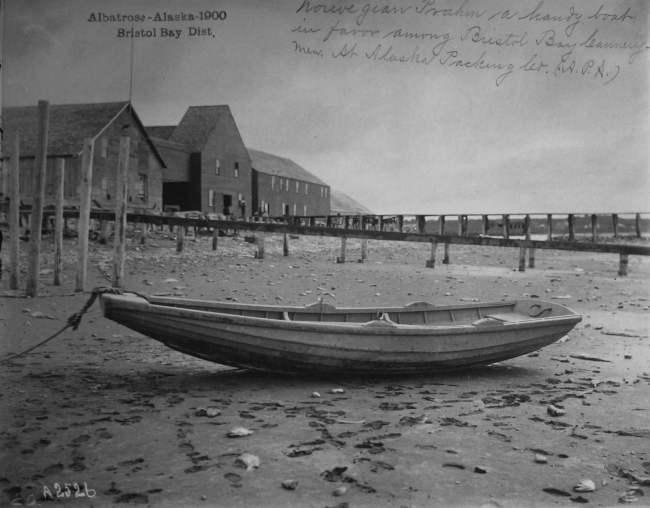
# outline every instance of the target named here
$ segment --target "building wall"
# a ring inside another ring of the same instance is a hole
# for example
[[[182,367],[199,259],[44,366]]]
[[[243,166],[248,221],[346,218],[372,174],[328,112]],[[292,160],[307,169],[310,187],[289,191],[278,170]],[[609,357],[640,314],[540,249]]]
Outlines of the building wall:
[[[231,215],[238,216],[242,215],[238,204],[240,194],[246,201],[246,215],[251,215],[252,192],[251,163],[247,150],[240,135],[234,120],[231,115],[223,115],[210,136],[200,155],[200,164],[201,170],[200,181],[200,210],[205,213],[224,213],[224,196],[231,196]],[[211,190],[214,197],[212,206],[210,206],[210,198]],[[219,170],[217,175],[217,160],[219,160]]]
[[[253,170],[255,186],[254,191],[255,197],[254,201],[255,211],[267,203],[270,216],[286,215],[282,205],[289,207],[288,215],[307,216],[330,214],[330,187],[303,181],[271,175]],[[296,184],[298,184],[298,192],[296,192]]]

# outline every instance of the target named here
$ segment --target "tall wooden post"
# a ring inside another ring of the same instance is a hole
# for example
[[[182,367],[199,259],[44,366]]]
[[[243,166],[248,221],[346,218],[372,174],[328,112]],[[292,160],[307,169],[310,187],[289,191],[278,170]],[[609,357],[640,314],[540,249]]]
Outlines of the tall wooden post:
[[[186,228],[182,225],[178,225],[177,228],[177,250],[176,248],[177,253],[181,253],[183,251],[185,234],[186,232]]]
[[[482,218],[482,234],[485,236],[487,236],[489,229],[489,219],[488,215],[483,215]]]
[[[449,248],[450,244],[446,242],[444,245],[444,249],[443,264],[450,264]]]
[[[460,215],[458,217],[458,235],[461,236],[463,235],[463,217],[464,216]]]
[[[618,238],[618,216],[617,214],[613,214],[612,217],[614,232],[614,237],[617,238]]]
[[[289,246],[288,237],[287,233],[284,233],[283,244],[283,255],[284,257],[288,257],[289,255]]]
[[[123,135],[120,139],[120,145],[116,185],[117,185],[116,196],[115,228],[114,235],[114,246],[113,287],[120,288],[124,288],[124,270],[127,214],[128,194],[128,170],[130,155],[130,143],[131,139],[129,135]]]
[[[56,158],[55,169],[55,181],[56,185],[55,198],[55,218],[54,241],[54,265],[53,284],[59,287],[62,283],[62,264],[63,242],[63,228],[64,224],[63,219],[64,197],[65,158]]]
[[[640,238],[642,237],[641,230],[641,219],[640,214],[637,213],[635,218],[636,232],[638,238]]]
[[[368,240],[366,239],[362,239],[361,244],[361,257],[360,262],[364,262],[367,258],[367,252]]]
[[[524,272],[526,268],[526,253],[527,249],[524,247],[520,247],[519,260],[519,265],[518,269],[520,272]],[[526,216],[524,220],[524,234],[526,239],[529,239],[529,232],[528,233],[529,227],[529,216]]]
[[[146,243],[147,229],[147,223],[143,220],[141,224],[141,236],[140,241],[141,245],[145,245]]]
[[[87,267],[88,244],[89,238],[90,209],[92,192],[92,171],[93,165],[94,143],[92,138],[86,138],[83,143],[83,149],[81,167],[80,198],[80,209],[78,223],[78,246],[77,259],[76,292],[81,292],[85,291]]]
[[[592,242],[596,243],[597,241],[597,216],[596,214],[592,214],[591,218],[592,232]]]
[[[623,254],[623,252],[620,256],[619,268],[618,275],[621,276],[627,276],[628,274],[628,261],[629,255],[627,254]]]
[[[509,239],[509,225],[510,227],[509,215],[504,215],[502,216],[503,224],[503,238],[507,240]]]
[[[345,229],[349,229],[350,227],[350,217],[346,215],[344,218],[344,227]]]
[[[404,215],[398,215],[397,218],[398,226],[398,230],[399,232],[403,232]]]
[[[443,235],[444,235],[445,227],[445,220],[446,220],[444,215],[441,215],[439,218],[439,228],[438,234]]]
[[[342,236],[341,241],[341,248],[340,255],[337,259],[337,263],[345,263],[346,261],[346,248],[347,238]]]
[[[378,225],[379,231],[383,231],[384,227],[384,220],[385,220],[383,215],[382,215],[378,217]]]
[[[437,240],[433,239],[431,241],[431,251],[430,258],[426,263],[426,267],[433,268],[435,268],[435,257],[437,245]]]
[[[20,274],[19,263],[20,209],[19,184],[19,133],[16,131],[13,138],[11,157],[11,167],[10,216],[10,268],[11,272],[9,282],[9,289],[19,289],[19,282]]]
[[[39,119],[38,141],[32,189],[32,210],[30,226],[30,238],[26,295],[30,297],[38,297],[38,283],[40,267],[41,234],[43,215],[43,207],[45,188],[48,134],[49,126],[49,101],[38,101]]]
[[[575,241],[575,217],[573,214],[569,214],[568,217],[569,238],[569,241]]]
[[[218,228],[214,227],[212,233],[212,249],[213,251],[217,251],[218,241]]]

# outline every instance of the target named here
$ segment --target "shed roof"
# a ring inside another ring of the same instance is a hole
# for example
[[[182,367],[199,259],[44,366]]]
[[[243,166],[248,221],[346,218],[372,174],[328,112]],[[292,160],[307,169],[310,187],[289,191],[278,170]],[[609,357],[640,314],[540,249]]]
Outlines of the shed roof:
[[[253,169],[263,173],[293,179],[325,186],[329,185],[318,178],[291,160],[286,158],[260,151],[248,148],[248,152],[251,159]]]
[[[83,152],[83,142],[85,138],[96,138],[130,105],[129,101],[122,102],[50,105],[49,110],[48,141],[47,156],[65,157],[78,156]],[[6,133],[19,132],[20,143],[19,148],[21,157],[35,157],[38,143],[39,115],[38,106],[3,107],[3,128]],[[132,110],[133,117],[138,127],[146,134],[142,123],[134,110]],[[10,143],[3,143],[2,157],[8,157]],[[148,140],[155,154],[164,165],[163,161],[153,144]]]
[[[146,130],[150,137],[166,140],[170,139],[176,127],[175,125],[171,125],[167,126],[145,126]]]
[[[232,118],[229,106],[225,105],[218,105],[216,106],[195,106],[189,107],[178,126],[176,126],[169,140],[175,142],[184,144],[191,152],[198,152],[202,151],[208,140],[210,135],[220,123],[221,119],[225,117]]]
[[[346,194],[336,189],[331,189],[330,194],[330,208],[332,214],[351,215],[373,215],[373,212]]]

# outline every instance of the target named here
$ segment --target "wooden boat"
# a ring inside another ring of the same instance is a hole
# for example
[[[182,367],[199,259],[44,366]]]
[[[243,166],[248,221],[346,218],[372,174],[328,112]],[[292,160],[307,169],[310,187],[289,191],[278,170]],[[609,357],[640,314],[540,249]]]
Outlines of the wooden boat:
[[[441,305],[419,302],[400,307],[358,308],[340,308],[321,302],[303,307],[276,306],[193,300],[174,298],[103,294],[100,298],[104,316],[183,353],[220,364],[245,368],[285,373],[331,373],[354,374],[403,373],[429,373],[489,364],[526,354],[553,343],[567,334],[583,318],[567,307],[539,300],[525,300],[475,304]]]

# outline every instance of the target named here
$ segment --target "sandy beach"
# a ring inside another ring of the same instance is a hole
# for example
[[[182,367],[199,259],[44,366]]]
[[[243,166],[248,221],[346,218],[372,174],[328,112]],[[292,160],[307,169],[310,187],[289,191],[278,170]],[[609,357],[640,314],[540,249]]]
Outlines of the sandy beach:
[[[210,251],[211,237],[186,238],[184,253],[176,254],[173,233],[151,233],[145,245],[130,237],[127,249],[126,288],[142,293],[255,303],[311,304],[323,293],[331,305],[403,305],[410,302],[454,303],[475,299],[486,302],[534,296],[566,305],[581,314],[584,320],[563,340],[528,356],[461,372],[412,377],[305,377],[281,376],[225,367],[185,356],[102,317],[98,303],[89,310],[77,331],[68,330],[39,349],[1,366],[0,497],[3,505],[116,506],[134,504],[154,506],[393,507],[468,506],[485,507],[616,506],[623,495],[634,507],[650,504],[650,259],[630,256],[628,277],[618,277],[618,255],[537,250],[536,268],[517,272],[519,250],[452,245],[451,264],[425,268],[429,246],[392,242],[369,242],[368,261],[359,264],[360,241],[348,240],[347,264],[336,264],[341,240],[311,237],[291,238],[289,258],[282,255],[282,235],[267,236],[265,260],[254,259],[255,246],[241,236],[219,238],[218,252]],[[35,346],[64,325],[68,316],[82,307],[90,293],[75,294],[76,240],[65,240],[64,286],[51,286],[52,244],[44,241],[40,297],[31,299],[7,288],[8,274],[4,272],[0,297],[1,357]],[[108,285],[112,248],[91,241],[88,288]],[[582,492],[573,489],[582,480],[592,480],[596,491]],[[227,436],[237,426],[253,432],[241,437]],[[559,417],[548,413],[551,404],[565,412]],[[602,361],[577,358],[582,352]]]

